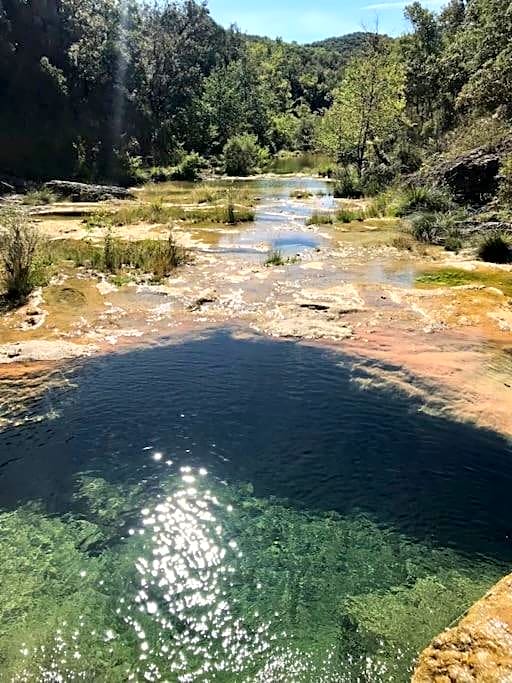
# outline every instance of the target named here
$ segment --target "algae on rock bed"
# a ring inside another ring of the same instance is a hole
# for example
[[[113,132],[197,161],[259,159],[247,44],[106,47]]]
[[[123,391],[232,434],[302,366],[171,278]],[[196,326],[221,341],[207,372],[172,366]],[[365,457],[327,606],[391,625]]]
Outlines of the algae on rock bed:
[[[77,480],[77,498],[70,514],[52,518],[40,507],[30,506],[0,515],[0,581],[4,598],[0,613],[0,667],[9,680],[32,681],[63,679],[122,681],[126,680],[227,681],[300,681],[407,680],[416,654],[437,632],[461,614],[497,577],[502,569],[480,562],[468,563],[451,551],[437,550],[380,527],[363,515],[342,516],[301,511],[282,501],[256,499],[249,488],[237,489],[215,483],[205,473],[187,470],[179,476],[170,476],[150,501],[144,487],[120,487],[88,475]]]

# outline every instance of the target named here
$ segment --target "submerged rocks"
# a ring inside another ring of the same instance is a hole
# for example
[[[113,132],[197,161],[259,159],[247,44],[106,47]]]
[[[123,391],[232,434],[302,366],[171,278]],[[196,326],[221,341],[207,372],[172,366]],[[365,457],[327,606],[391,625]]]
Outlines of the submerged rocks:
[[[448,630],[434,640],[430,646],[422,653],[411,683],[469,683],[476,682],[503,683],[512,681],[512,574],[501,581],[481,600],[472,607],[465,618],[454,628]]]
[[[44,187],[61,199],[67,199],[76,202],[97,202],[112,199],[133,199],[134,195],[127,189],[116,186],[108,186],[82,183],[73,181],[53,180],[44,184]]]

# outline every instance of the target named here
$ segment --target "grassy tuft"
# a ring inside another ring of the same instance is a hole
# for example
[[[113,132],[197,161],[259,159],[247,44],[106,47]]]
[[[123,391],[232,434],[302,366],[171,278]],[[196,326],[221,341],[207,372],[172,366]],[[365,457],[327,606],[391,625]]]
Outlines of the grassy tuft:
[[[23,213],[15,210],[7,210],[0,215],[0,261],[2,273],[2,277],[7,299],[13,302],[23,302],[33,289],[41,283],[39,282],[41,274],[38,261],[38,254],[41,244],[41,238],[36,228],[31,224]]]
[[[334,222],[334,215],[331,213],[314,212],[307,220],[306,225],[332,225]]]
[[[394,211],[396,216],[401,217],[420,212],[446,212],[453,208],[453,201],[446,191],[433,186],[417,186],[405,189],[398,195]]]
[[[498,231],[495,231],[484,237],[480,243],[477,251],[479,259],[490,263],[503,264],[512,262],[512,249],[509,236]]]
[[[365,213],[362,211],[355,211],[348,209],[340,209],[336,214],[336,218],[338,222],[345,223],[350,223],[356,221],[362,221],[365,217]]]
[[[391,241],[391,246],[401,251],[413,251],[414,247],[414,243],[410,236],[406,235],[396,235]]]
[[[155,280],[160,280],[170,275],[176,268],[185,263],[188,257],[186,250],[176,245],[171,230],[167,240],[155,240],[123,241],[114,236],[108,228],[102,245],[93,244],[87,240],[57,240],[47,243],[45,250],[45,259],[47,264],[55,264],[65,261],[72,261],[76,267],[87,267],[96,271],[105,272],[115,275],[129,275],[125,271],[135,270],[141,273],[152,274]]]
[[[273,249],[268,252],[267,257],[265,261],[265,266],[280,266],[285,265],[286,262],[283,256],[281,251],[277,249]]]
[[[237,205],[229,201],[224,205],[190,208],[166,205],[160,199],[150,203],[121,208],[110,217],[111,224],[117,226],[131,225],[138,223],[144,223],[160,225],[164,225],[173,220],[178,220],[193,224],[202,223],[231,223],[250,222],[254,220],[255,213],[251,208]]]
[[[443,245],[448,249],[459,250],[462,245],[461,234],[457,226],[463,215],[462,213],[455,211],[449,212],[428,212],[415,214],[410,219],[412,236],[418,241],[430,244]]]
[[[48,189],[43,187],[39,189],[30,191],[23,196],[22,203],[28,206],[35,206],[46,205],[54,203],[57,199],[55,195]]]

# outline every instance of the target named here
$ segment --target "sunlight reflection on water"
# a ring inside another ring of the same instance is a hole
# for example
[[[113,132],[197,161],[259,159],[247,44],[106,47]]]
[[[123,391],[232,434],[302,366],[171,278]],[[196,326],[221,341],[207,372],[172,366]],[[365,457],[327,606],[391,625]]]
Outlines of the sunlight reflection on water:
[[[275,622],[262,620],[256,610],[250,617],[251,627],[238,614],[229,592],[238,580],[238,562],[243,556],[236,539],[229,536],[222,521],[237,512],[231,504],[224,504],[209,490],[208,473],[204,468],[181,467],[180,484],[169,496],[160,495],[157,503],[141,510],[141,525],[130,529],[128,543],[143,539],[142,550],[135,561],[138,583],[135,594],[119,596],[116,614],[134,635],[137,663],[125,671],[124,681],[176,681],[180,683],[208,682],[217,680],[247,683],[289,683],[293,682],[350,683],[354,680],[354,670],[361,672],[364,680],[386,680],[384,664],[376,657],[347,657],[343,663],[336,659],[336,643],[319,658],[287,643],[289,634],[279,629],[279,612],[274,613]],[[91,630],[81,614],[74,625],[64,621],[54,635],[52,647],[39,646],[32,651],[24,642],[19,652],[26,658],[32,657],[39,661],[36,680],[28,670],[14,679],[21,683],[36,681],[51,683],[91,679],[87,669],[87,655],[81,652],[81,639],[93,636],[96,640],[96,648],[103,648],[105,657],[115,659],[114,645],[123,635],[111,627],[100,633]],[[80,574],[83,579],[88,573],[84,570]]]

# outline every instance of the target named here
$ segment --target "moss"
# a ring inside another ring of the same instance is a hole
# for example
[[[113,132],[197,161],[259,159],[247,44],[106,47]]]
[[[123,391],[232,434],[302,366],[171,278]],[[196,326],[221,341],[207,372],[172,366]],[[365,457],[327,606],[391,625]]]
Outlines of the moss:
[[[501,272],[495,272],[480,270],[470,271],[454,268],[443,268],[433,270],[425,271],[416,277],[416,284],[419,286],[434,287],[454,287],[475,284],[490,287],[495,287],[501,290],[508,296],[512,296],[512,274]]]

